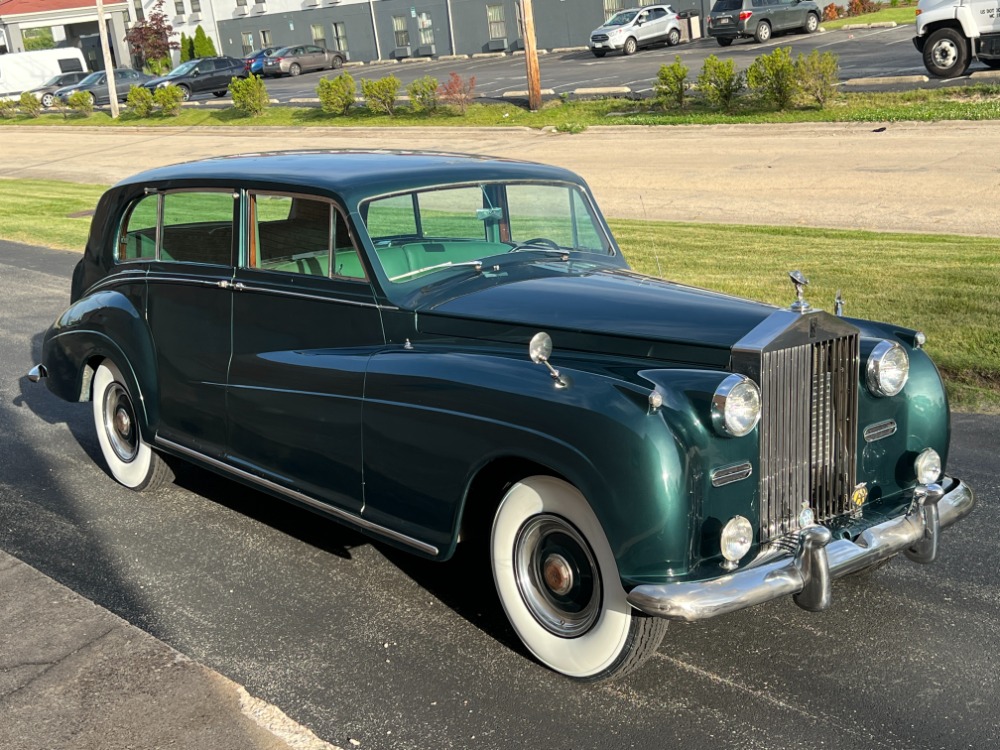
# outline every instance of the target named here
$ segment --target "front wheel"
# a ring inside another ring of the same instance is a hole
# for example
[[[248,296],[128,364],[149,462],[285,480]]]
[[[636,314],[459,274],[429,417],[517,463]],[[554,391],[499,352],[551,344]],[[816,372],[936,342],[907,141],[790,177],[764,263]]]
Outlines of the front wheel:
[[[184,85],[179,85],[178,88],[180,89],[183,101],[189,101],[191,97],[191,90],[188,86]]]
[[[719,46],[726,47],[730,46],[733,42],[733,38],[729,37],[716,37],[716,40]]]
[[[926,68],[932,75],[943,78],[951,78],[963,75],[968,68],[970,63],[969,46],[966,40],[959,32],[952,28],[941,28],[929,35],[923,49],[923,57]]]
[[[803,28],[806,34],[810,34],[815,33],[819,26],[819,19],[817,15],[813,13],[808,13],[805,24]]]
[[[623,48],[623,55],[629,56],[635,53],[638,48],[636,39],[630,37],[625,41]]]
[[[495,516],[490,545],[492,570],[498,594],[510,622],[525,646],[541,663],[555,671],[575,679],[593,681],[628,674],[646,661],[656,650],[666,630],[667,621],[638,614],[629,605],[621,585],[614,556],[600,524],[584,497],[575,487],[553,476],[533,476],[514,484],[501,501]]]
[[[771,37],[771,28],[770,24],[764,21],[761,21],[756,28],[754,36],[755,40],[759,43],[767,42]]]
[[[117,366],[106,359],[97,369],[93,378],[92,402],[95,427],[102,454],[114,479],[126,487],[138,491],[154,490],[172,481],[174,476],[166,463],[142,440],[132,398]]]
[[[223,90],[224,91],[217,91],[213,92],[213,96],[220,98],[226,95],[227,91]]]
[[[606,51],[602,50],[592,50],[594,56],[598,58],[602,58],[606,55]]]
[[[679,30],[675,28],[670,30],[667,37],[667,46],[673,47],[679,44],[681,39],[681,34]]]

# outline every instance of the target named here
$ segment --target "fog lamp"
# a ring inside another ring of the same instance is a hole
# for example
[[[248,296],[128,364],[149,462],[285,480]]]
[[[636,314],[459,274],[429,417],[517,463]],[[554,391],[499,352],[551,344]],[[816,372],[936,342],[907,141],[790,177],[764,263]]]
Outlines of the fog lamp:
[[[736,567],[737,562],[745,556],[749,550],[753,539],[753,529],[748,519],[741,516],[735,516],[727,523],[723,529],[720,542],[721,552],[726,561],[722,566],[728,569],[732,569]]]
[[[940,479],[942,471],[941,459],[938,453],[932,448],[927,448],[919,454],[914,464],[917,481],[921,484],[930,484],[936,482]]]
[[[803,503],[803,506],[799,513],[798,518],[800,528],[805,528],[814,524],[815,522],[815,514],[812,508],[809,507],[808,503]]]

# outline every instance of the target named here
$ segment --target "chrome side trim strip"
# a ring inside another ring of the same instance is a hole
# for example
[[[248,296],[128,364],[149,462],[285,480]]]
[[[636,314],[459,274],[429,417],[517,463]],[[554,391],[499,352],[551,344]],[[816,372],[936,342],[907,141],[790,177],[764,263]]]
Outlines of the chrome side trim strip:
[[[237,291],[242,293],[249,292],[261,293],[310,300],[348,305],[359,307],[392,310],[398,310],[394,307],[383,306],[373,303],[348,300],[335,296],[320,295],[276,289],[252,285],[245,282],[237,286]]]
[[[872,424],[864,428],[863,437],[868,444],[894,435],[897,431],[897,423],[892,418],[884,421]]]
[[[797,604],[811,610],[823,609],[829,602],[829,581],[872,565],[899,552],[910,552],[930,542],[936,547],[937,531],[953,524],[968,515],[975,505],[974,493],[966,484],[956,480],[951,490],[939,498],[925,499],[932,486],[915,490],[914,505],[908,513],[867,529],[854,541],[843,539],[828,541],[831,533],[823,526],[812,526],[798,533],[799,545],[795,552],[758,567],[745,568],[714,579],[636,586],[627,596],[632,606],[648,615],[683,621],[696,621],[706,619],[790,595],[796,595]],[[936,506],[936,513],[927,513],[927,503]],[[927,518],[937,515],[937,523],[928,523]]]
[[[743,463],[734,464],[717,468],[711,471],[711,482],[714,487],[721,487],[750,477],[752,473],[752,466],[750,462],[741,462]]]
[[[250,483],[258,485],[278,494],[283,495],[321,511],[325,514],[339,518],[363,529],[389,538],[412,547],[432,556],[439,555],[439,549],[434,546],[374,523],[354,514],[321,502],[309,496],[254,475],[218,460],[197,452],[167,439],[157,438],[156,442],[172,451],[186,455],[208,464],[226,473],[233,474]]]

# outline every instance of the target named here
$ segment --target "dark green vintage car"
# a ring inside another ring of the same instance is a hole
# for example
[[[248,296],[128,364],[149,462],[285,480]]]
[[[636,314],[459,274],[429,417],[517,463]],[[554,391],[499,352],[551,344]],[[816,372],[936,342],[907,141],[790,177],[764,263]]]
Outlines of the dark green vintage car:
[[[91,401],[102,453],[115,479],[134,490],[150,490],[172,477],[163,456],[186,459],[430,558],[448,560],[460,543],[488,551],[499,599],[524,644],[544,665],[573,678],[596,679],[629,672],[657,649],[668,620],[700,620],[789,595],[809,611],[830,606],[832,579],[877,565],[900,552],[921,563],[936,559],[940,530],[967,515],[975,502],[970,488],[944,473],[950,438],[946,394],[919,332],[813,310],[802,297],[803,277],[792,274],[799,296],[787,310],[632,273],[582,179],[564,169],[513,161],[443,154],[367,152],[257,154],[207,160],[149,171],[110,188],[98,205],[86,251],[74,273],[71,305],[45,335],[42,362],[29,375],[68,401]]]

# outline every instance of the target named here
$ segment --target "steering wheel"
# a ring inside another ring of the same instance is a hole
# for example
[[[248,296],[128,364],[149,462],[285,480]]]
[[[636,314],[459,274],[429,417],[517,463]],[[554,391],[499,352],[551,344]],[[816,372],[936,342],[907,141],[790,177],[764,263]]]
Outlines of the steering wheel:
[[[543,237],[536,237],[516,244],[507,252],[516,252],[528,248],[542,246],[557,251],[562,251],[562,248],[553,240]]]

